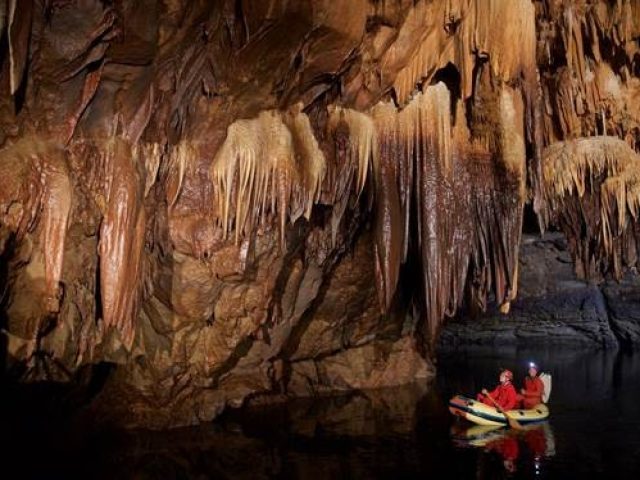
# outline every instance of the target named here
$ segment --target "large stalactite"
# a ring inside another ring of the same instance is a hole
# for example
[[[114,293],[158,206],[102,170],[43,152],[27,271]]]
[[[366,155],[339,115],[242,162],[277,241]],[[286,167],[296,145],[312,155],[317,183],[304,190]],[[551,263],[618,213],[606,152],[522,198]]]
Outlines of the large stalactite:
[[[444,320],[457,314],[486,309],[489,298],[507,315],[518,290],[518,258],[525,205],[531,204],[542,228],[558,227],[568,239],[578,275],[594,279],[620,275],[638,262],[640,187],[640,2],[563,0],[237,1],[152,0],[109,2],[100,1],[0,0],[0,306],[8,369],[26,380],[76,381],[80,371],[102,362],[118,364],[95,404],[123,424],[162,427],[203,421],[255,394],[293,394],[403,383],[430,374],[429,352]]]

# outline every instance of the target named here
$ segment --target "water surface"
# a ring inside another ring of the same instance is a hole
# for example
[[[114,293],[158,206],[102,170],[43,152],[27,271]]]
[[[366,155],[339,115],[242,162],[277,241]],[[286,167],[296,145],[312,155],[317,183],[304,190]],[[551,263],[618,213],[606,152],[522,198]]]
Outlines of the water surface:
[[[609,352],[569,352],[556,349],[545,351],[504,351],[498,355],[488,350],[441,355],[438,360],[438,376],[431,385],[416,385],[400,388],[258,406],[230,413],[216,423],[165,432],[96,433],[54,426],[41,435],[33,425],[16,435],[10,461],[23,466],[21,477],[56,478],[143,478],[148,479],[203,478],[449,478],[453,479],[536,478],[639,478],[640,472],[640,354]],[[518,379],[525,373],[527,360],[533,359],[553,375],[550,421],[539,429],[522,433],[497,430],[476,438],[466,422],[454,419],[447,410],[447,400],[456,393],[472,394],[495,383],[499,367],[513,368]]]

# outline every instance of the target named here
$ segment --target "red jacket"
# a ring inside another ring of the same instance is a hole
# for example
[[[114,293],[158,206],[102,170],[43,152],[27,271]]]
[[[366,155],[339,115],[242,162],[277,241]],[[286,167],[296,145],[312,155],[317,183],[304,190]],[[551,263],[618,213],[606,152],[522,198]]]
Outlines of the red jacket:
[[[537,376],[533,378],[526,376],[524,383],[524,389],[523,408],[530,409],[541,403],[542,403],[542,397],[544,390],[544,385],[541,379]]]
[[[508,381],[507,383],[498,385],[493,391],[489,392],[489,394],[503,410],[511,410],[515,408],[517,404],[517,395],[514,386]],[[485,404],[494,407],[495,406],[492,401],[480,394],[477,399],[481,401]]]
[[[532,430],[529,430],[524,433],[524,439],[530,451],[537,457],[544,456],[547,448],[545,433],[541,426]]]
[[[510,436],[505,437],[501,438],[491,441],[486,444],[485,451],[496,451],[502,456],[504,460],[509,460],[514,461],[518,458],[519,454],[519,448],[518,441],[514,438]]]

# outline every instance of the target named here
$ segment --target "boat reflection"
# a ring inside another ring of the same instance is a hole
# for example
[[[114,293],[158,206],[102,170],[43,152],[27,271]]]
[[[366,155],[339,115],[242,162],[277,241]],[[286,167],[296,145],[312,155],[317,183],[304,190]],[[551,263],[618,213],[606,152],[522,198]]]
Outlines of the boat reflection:
[[[477,425],[469,427],[468,424],[456,423],[451,427],[451,437],[454,444],[460,448],[473,448],[480,449],[484,455],[498,456],[502,461],[503,467],[507,473],[515,473],[519,465],[523,468],[532,469],[535,475],[540,475],[544,460],[553,457],[555,453],[555,442],[552,429],[547,421],[539,424],[524,426],[522,430],[515,430],[501,426],[483,426]],[[484,461],[481,457],[479,461]]]

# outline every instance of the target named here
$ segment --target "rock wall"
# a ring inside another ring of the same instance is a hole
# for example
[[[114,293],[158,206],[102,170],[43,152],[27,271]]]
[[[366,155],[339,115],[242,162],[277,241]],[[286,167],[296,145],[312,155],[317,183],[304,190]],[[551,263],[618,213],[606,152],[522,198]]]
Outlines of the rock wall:
[[[438,350],[443,351],[480,347],[535,348],[562,348],[587,350],[608,349],[634,349],[640,345],[640,316],[638,312],[638,294],[640,290],[640,280],[635,273],[627,272],[621,280],[610,278],[601,283],[576,277],[567,242],[562,234],[555,232],[541,237],[524,234],[519,263],[521,288],[508,316],[501,315],[495,306],[475,316],[462,315],[446,324],[438,338]]]
[[[20,380],[74,382],[100,364],[115,365],[98,397],[95,409],[122,424],[161,428],[212,419],[224,408],[264,394],[297,395],[329,390],[378,387],[429,377],[430,357],[443,321],[459,312],[485,310],[489,298],[506,315],[517,294],[524,203],[530,202],[543,228],[555,225],[565,233],[579,275],[599,281],[610,275],[620,278],[636,264],[640,122],[640,3],[569,0],[341,1],[199,1],[0,0],[0,297],[3,355],[9,376]]]

